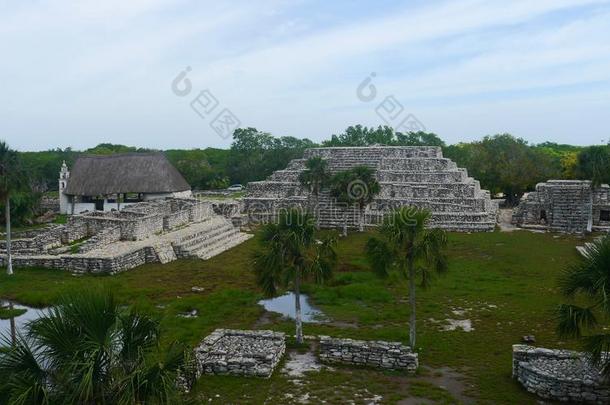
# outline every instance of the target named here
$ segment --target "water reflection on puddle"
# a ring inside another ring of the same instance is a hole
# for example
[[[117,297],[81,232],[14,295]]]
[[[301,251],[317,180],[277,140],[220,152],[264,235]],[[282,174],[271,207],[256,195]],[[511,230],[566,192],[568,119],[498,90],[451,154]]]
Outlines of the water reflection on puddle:
[[[263,306],[267,311],[279,313],[292,319],[295,319],[295,299],[294,294],[291,292],[281,296],[269,299],[259,301],[259,304]],[[323,312],[309,304],[307,295],[301,294],[300,298],[302,317],[303,322],[314,323],[326,322],[328,320]]]
[[[15,327],[17,331],[22,331],[25,324],[29,322],[37,319],[43,315],[43,310],[29,307],[24,305],[13,303],[13,309],[21,309],[26,310],[26,312],[14,318],[15,322]],[[0,337],[6,337],[10,338],[11,334],[11,319],[0,319]],[[10,303],[9,301],[4,300],[0,300],[0,308],[8,308]]]

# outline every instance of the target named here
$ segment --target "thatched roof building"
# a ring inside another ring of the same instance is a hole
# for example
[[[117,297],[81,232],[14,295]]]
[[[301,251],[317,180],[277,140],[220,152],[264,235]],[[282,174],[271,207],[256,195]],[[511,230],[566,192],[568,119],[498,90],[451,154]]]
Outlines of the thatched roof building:
[[[60,174],[59,184],[60,194],[60,211],[68,213],[96,210],[120,209],[121,205],[158,198],[190,196],[191,187],[184,178],[162,153],[129,153],[123,154],[85,156],[79,157],[70,172],[64,162]]]
[[[162,153],[131,153],[99,156],[85,156],[78,158],[73,167],[65,192],[68,195],[87,196],[108,195],[122,193],[169,193],[190,190],[190,186],[183,177]]]

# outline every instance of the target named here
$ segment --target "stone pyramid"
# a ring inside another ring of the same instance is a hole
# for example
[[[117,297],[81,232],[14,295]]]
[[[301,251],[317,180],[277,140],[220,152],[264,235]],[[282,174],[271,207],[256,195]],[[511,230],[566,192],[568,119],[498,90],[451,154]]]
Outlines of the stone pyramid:
[[[497,205],[491,201],[489,192],[481,189],[478,181],[468,176],[467,171],[457,167],[456,163],[443,157],[441,147],[399,147],[374,146],[370,147],[339,147],[306,149],[303,159],[292,160],[286,169],[274,172],[267,180],[249,183],[244,201],[244,209],[251,222],[261,222],[273,220],[281,210],[290,207],[300,207],[313,209],[322,228],[346,227],[357,228],[362,221],[367,227],[377,224],[389,210],[402,206],[414,206],[427,209],[432,213],[431,226],[453,231],[492,231],[496,223]],[[323,190],[316,199],[298,182],[299,174],[305,170],[306,160],[313,157],[321,157],[327,161],[331,175],[363,164],[374,169],[382,190],[362,213],[357,207],[337,203],[330,195],[329,190]]]

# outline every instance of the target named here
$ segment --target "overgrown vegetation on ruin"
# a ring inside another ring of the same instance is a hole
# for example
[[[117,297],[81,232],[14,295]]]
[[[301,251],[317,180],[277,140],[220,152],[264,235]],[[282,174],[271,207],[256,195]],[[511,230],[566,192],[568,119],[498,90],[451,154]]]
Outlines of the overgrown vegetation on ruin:
[[[526,393],[511,377],[511,344],[519,343],[523,335],[535,335],[539,346],[577,348],[576,343],[556,337],[552,309],[564,300],[556,284],[561,268],[578,258],[575,247],[583,241],[573,237],[519,231],[511,233],[449,234],[448,254],[449,272],[434,281],[434,288],[418,291],[418,349],[422,366],[418,376],[413,377],[364,369],[335,368],[333,372],[325,371],[308,375],[303,386],[297,386],[277,371],[270,380],[229,377],[202,377],[195,394],[199,400],[213,399],[211,403],[259,403],[267,397],[269,403],[286,402],[285,392],[323,397],[330,403],[344,403],[346,398],[355,398],[365,385],[371,394],[381,395],[384,403],[393,403],[410,395],[423,396],[442,403],[456,403],[455,396],[428,382],[441,374],[440,368],[447,366],[466,377],[460,383],[470,397],[495,403],[536,403],[536,398]],[[139,308],[161,317],[164,342],[178,340],[193,345],[216,328],[262,328],[294,333],[294,322],[275,316],[265,316],[257,301],[262,298],[249,264],[258,241],[254,238],[208,261],[180,260],[166,265],[152,264],[112,277],[74,276],[66,272],[35,269],[18,269],[13,277],[0,276],[0,296],[35,306],[53,305],[64,291],[85,286],[105,286],[113,291],[121,302],[136,304]],[[303,289],[317,306],[334,321],[329,324],[307,324],[307,334],[323,334],[340,337],[408,341],[408,329],[404,327],[409,317],[406,281],[397,275],[381,280],[371,272],[363,253],[370,233],[356,233],[340,240],[337,246],[338,264],[334,279],[324,285],[304,284]],[[451,330],[448,320],[471,320],[474,331]],[[199,312],[196,318],[185,318],[177,316],[195,309]],[[193,286],[204,288],[203,292],[193,292]]]

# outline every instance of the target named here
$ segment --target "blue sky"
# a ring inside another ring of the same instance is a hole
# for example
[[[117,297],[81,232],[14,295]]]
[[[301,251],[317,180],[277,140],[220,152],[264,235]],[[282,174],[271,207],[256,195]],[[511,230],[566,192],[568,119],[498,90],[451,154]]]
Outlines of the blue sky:
[[[401,116],[388,122],[398,128],[400,117],[411,113],[426,130],[437,133],[449,143],[478,139],[487,134],[508,132],[535,143],[548,140],[562,143],[597,144],[610,141],[610,2],[589,0],[435,1],[262,1],[108,0],[104,1],[0,0],[0,78],[0,137],[19,150],[37,150],[70,146],[80,149],[107,142],[158,148],[228,147],[231,140],[209,126],[216,116],[229,110],[239,123],[273,133],[322,140],[356,123],[371,126],[385,124],[378,108],[389,96],[403,107]],[[211,113],[197,114],[190,105],[204,89],[216,99]],[[188,65],[191,92],[180,97],[172,89],[172,82]],[[357,88],[372,72],[376,97],[366,102],[357,96]]]

